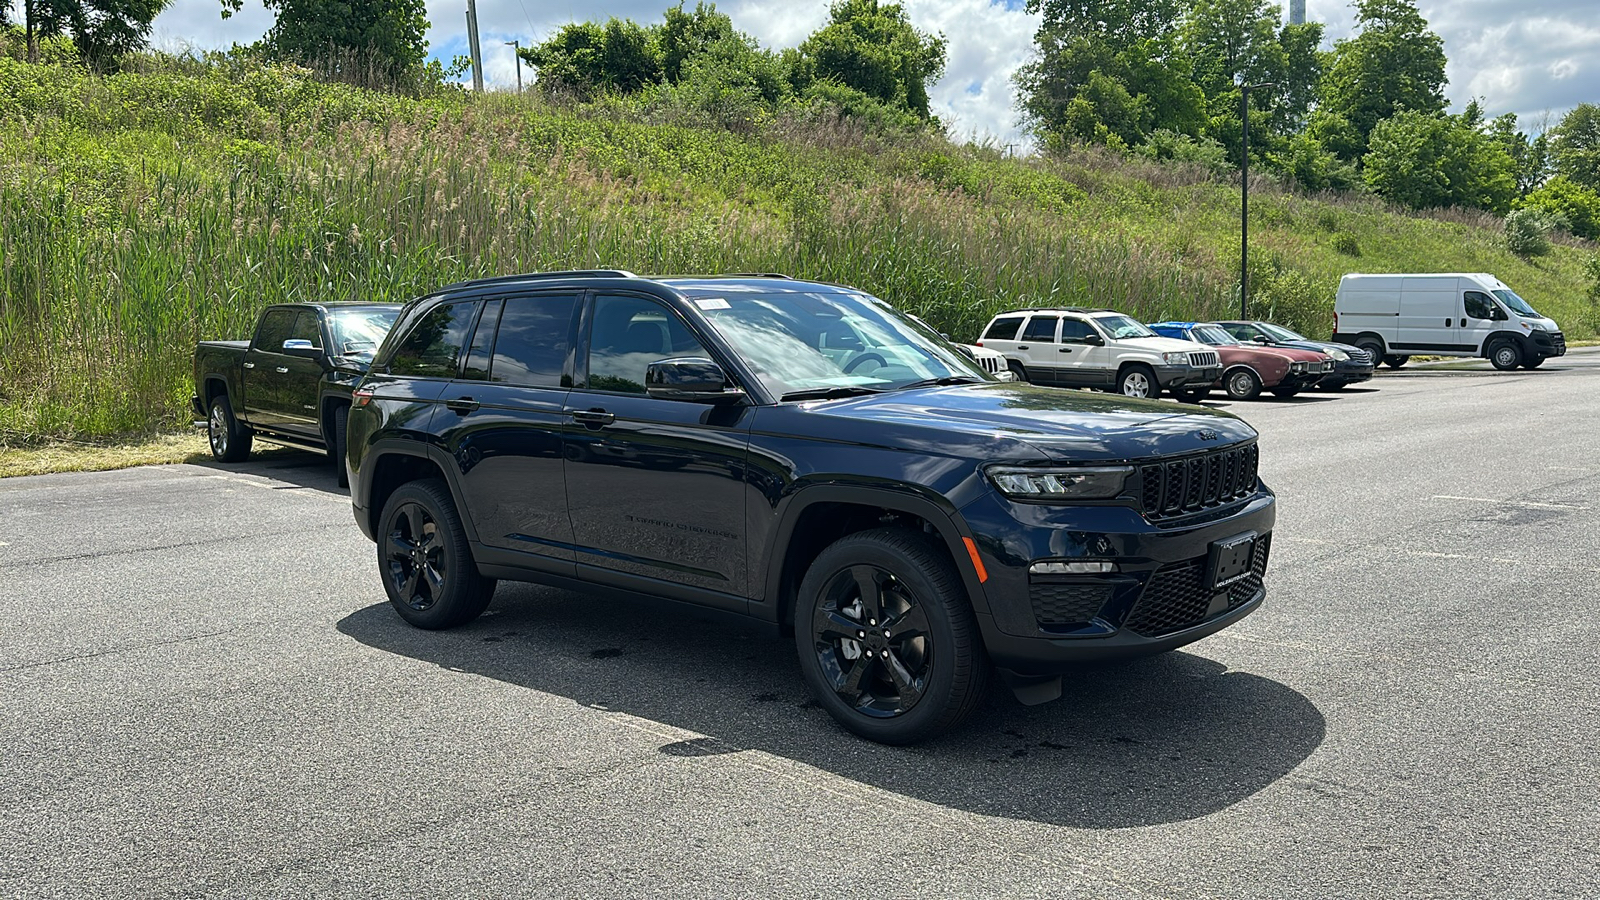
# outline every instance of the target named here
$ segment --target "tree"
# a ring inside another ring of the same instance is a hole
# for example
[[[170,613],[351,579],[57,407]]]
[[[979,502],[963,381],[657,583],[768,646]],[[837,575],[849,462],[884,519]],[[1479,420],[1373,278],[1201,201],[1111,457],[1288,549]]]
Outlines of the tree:
[[[1117,53],[1148,41],[1167,42],[1177,27],[1182,6],[1180,0],[1027,0],[1026,11],[1032,14],[1043,14],[1039,35],[1050,34],[1054,40],[1067,41],[1083,38]]]
[[[1590,189],[1600,190],[1600,106],[1590,103],[1581,103],[1566,114],[1553,131],[1550,150],[1557,172]]]
[[[1278,79],[1285,69],[1286,55],[1276,32],[1281,9],[1265,0],[1194,0],[1181,25],[1181,45],[1185,55],[1193,62],[1193,78],[1209,98],[1216,98],[1231,91],[1240,80],[1253,83]]]
[[[930,118],[928,87],[944,71],[946,43],[942,35],[927,34],[913,27],[899,4],[883,4],[876,0],[837,0],[830,8],[830,22],[807,38],[799,47],[799,54],[808,61],[813,76],[853,88],[892,106],[905,108],[925,119]]]
[[[682,3],[665,11],[665,23],[656,29],[656,36],[661,58],[661,66],[664,77],[669,83],[677,83],[681,80],[683,66],[689,58],[729,39],[744,36],[737,33],[729,17],[717,11],[714,3],[709,5],[698,1],[693,13],[685,13]]]
[[[81,58],[90,67],[102,71],[114,68],[117,57],[145,47],[153,19],[171,0],[23,0],[24,29],[28,62],[37,64],[39,57],[39,40],[70,33]]]
[[[1519,196],[1524,196],[1545,181],[1550,174],[1548,142],[1544,134],[1531,140],[1517,128],[1517,117],[1515,113],[1506,113],[1489,121],[1487,134],[1513,161]]]
[[[1173,57],[1170,44],[1154,38],[1127,42],[1097,38],[1080,26],[1052,29],[1048,24],[1036,33],[1037,58],[1020,68],[1015,78],[1022,115],[1032,131],[1046,140],[1140,145],[1151,132],[1162,129],[1181,134],[1199,135],[1204,123],[1204,93],[1191,81],[1187,64]]]
[[[1502,214],[1508,210],[1516,194],[1513,160],[1487,135],[1482,133],[1460,118],[1405,110],[1379,122],[1370,136],[1370,150],[1364,158],[1364,179],[1376,193],[1403,205],[1418,209],[1453,205],[1479,208]]]
[[[1444,110],[1445,56],[1441,37],[1427,28],[1427,24],[1410,0],[1355,0],[1360,33],[1335,45],[1333,63],[1324,82],[1323,109],[1346,120],[1360,136],[1360,147],[1363,152],[1376,125],[1403,109],[1427,115]]]
[[[1572,235],[1600,241],[1600,192],[1584,187],[1567,176],[1560,175],[1552,178],[1523,198],[1519,205],[1525,208],[1536,209],[1558,217]]]
[[[541,87],[548,89],[561,85],[577,88],[586,92],[607,91],[634,93],[662,79],[662,65],[660,49],[652,31],[630,20],[613,18],[604,24],[593,22],[568,24],[546,41],[523,50],[521,55],[538,73]]]
[[[428,28],[425,0],[262,0],[267,9],[276,11],[276,22],[265,38],[272,52],[291,60],[310,62],[332,59],[343,62],[354,56],[386,77],[393,77],[424,63],[427,46],[425,35]],[[224,20],[242,8],[243,0],[221,0]]]

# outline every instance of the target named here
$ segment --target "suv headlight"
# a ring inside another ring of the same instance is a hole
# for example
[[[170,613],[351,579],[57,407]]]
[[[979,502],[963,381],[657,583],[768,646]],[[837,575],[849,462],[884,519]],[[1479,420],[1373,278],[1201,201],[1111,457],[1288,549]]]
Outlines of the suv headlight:
[[[1168,352],[1162,354],[1163,362],[1168,365],[1185,365],[1189,364],[1189,357],[1187,353],[1183,352]]]
[[[1345,361],[1350,358],[1348,354],[1343,351],[1336,348],[1330,348],[1325,351],[1332,359],[1340,361]]]
[[[1120,495],[1133,468],[1128,466],[1049,469],[997,466],[986,469],[986,474],[997,489],[1008,497],[1031,500],[1077,500],[1110,499]]]

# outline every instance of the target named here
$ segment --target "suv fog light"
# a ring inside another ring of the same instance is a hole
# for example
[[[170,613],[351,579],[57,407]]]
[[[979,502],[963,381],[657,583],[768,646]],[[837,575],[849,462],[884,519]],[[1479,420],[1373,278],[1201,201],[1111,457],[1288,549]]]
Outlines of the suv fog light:
[[[1042,561],[1032,563],[1029,570],[1031,574],[1039,575],[1100,574],[1117,572],[1117,564],[1110,561]]]

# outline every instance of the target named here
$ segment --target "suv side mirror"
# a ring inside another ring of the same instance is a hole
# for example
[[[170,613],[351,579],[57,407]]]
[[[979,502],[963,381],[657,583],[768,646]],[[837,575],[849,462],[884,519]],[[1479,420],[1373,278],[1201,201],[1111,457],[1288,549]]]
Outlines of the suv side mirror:
[[[313,345],[311,341],[302,339],[291,339],[283,341],[282,352],[288,355],[310,359],[314,359],[322,356],[323,351]]]
[[[727,387],[727,377],[720,365],[706,358],[675,358],[649,363],[646,374],[646,390],[652,398],[719,404],[742,401],[747,396],[741,389]]]
[[[1085,345],[1094,346],[1103,346],[1105,342],[1103,338],[1096,332],[1090,332],[1081,340]]]

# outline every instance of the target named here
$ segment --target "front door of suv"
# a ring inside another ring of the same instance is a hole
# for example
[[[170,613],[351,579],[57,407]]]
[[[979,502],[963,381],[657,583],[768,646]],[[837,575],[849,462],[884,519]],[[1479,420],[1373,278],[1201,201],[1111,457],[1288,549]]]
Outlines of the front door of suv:
[[[482,545],[515,554],[505,562],[560,574],[572,574],[573,536],[565,489],[564,441],[565,403],[571,382],[571,352],[582,293],[570,290],[512,295],[488,300],[478,320],[463,367],[441,396],[442,404],[433,419],[433,429],[454,461],[466,509]]]
[[[1113,351],[1106,347],[1104,339],[1089,320],[1071,316],[1062,318],[1058,356],[1064,366],[1059,384],[1077,387],[1104,387],[1113,383],[1115,372],[1112,357]]]
[[[746,406],[720,406],[650,397],[644,387],[648,364],[676,357],[714,358],[679,315],[657,299],[636,295],[599,293],[592,297],[587,321],[587,354],[580,354],[580,380],[566,399],[565,466],[568,501],[581,578],[672,595],[663,582],[732,595],[718,604],[740,609],[748,593],[745,538],[745,484],[750,417]],[[696,592],[679,596],[702,601],[712,598]]]

